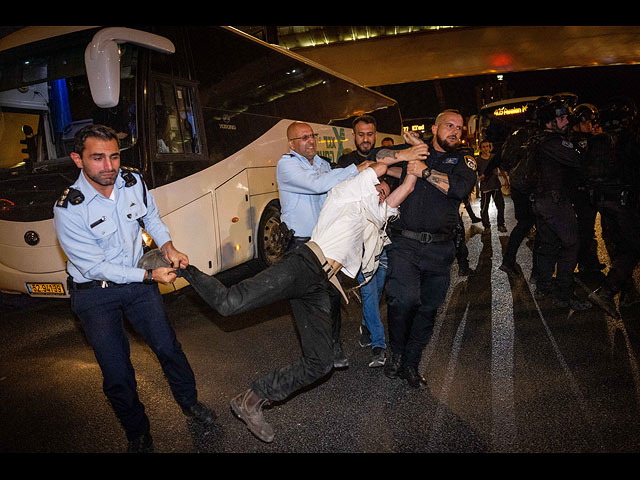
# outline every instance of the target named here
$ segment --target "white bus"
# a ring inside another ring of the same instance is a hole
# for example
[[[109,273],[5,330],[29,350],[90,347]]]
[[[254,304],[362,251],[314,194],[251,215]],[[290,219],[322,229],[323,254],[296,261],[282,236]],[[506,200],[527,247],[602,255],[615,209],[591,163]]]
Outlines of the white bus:
[[[352,144],[351,122],[356,115],[367,113],[375,116],[381,134],[401,137],[402,125],[397,102],[283,49],[261,41],[230,27],[27,27],[0,40],[0,291],[35,296],[67,296],[65,257],[58,244],[52,221],[53,203],[80,173],[70,160],[74,133],[85,125],[97,122],[111,126],[121,135],[121,164],[141,170],[177,247],[188,254],[192,263],[211,275],[256,258],[268,266],[283,253],[279,224],[279,204],[276,177],[276,162],[287,151],[286,128],[294,120],[309,122],[320,135],[318,153],[334,162]],[[181,278],[171,287],[162,287],[164,293],[187,285]]]

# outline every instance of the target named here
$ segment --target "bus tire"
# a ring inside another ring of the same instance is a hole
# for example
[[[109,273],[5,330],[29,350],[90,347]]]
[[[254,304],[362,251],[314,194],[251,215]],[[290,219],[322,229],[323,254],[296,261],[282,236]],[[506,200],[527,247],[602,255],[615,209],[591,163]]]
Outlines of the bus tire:
[[[281,224],[279,202],[272,202],[268,204],[263,213],[259,224],[257,237],[258,239],[258,260],[262,267],[266,268],[272,265],[280,259],[284,254],[286,250],[286,238],[279,228]]]

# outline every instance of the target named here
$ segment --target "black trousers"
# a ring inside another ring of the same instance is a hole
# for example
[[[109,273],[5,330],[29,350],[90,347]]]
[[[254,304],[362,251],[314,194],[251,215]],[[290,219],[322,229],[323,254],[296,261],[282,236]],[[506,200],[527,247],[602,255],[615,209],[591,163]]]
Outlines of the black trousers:
[[[488,212],[490,205],[492,197],[497,209],[497,220],[498,226],[504,226],[505,222],[504,211],[505,207],[504,198],[500,189],[481,193],[481,216],[483,227],[490,227],[489,213]]]
[[[578,261],[578,265],[579,269],[597,268],[600,262],[597,253],[597,242],[595,236],[595,224],[597,213],[597,209],[590,203],[588,193],[583,191],[579,191],[574,193],[572,200],[578,223],[579,242]]]
[[[551,292],[553,290],[556,297],[562,300],[568,300],[573,294],[574,284],[573,273],[577,264],[579,246],[578,225],[574,209],[570,201],[565,196],[555,200],[550,193],[536,195],[532,210],[536,213],[537,237],[538,241],[537,256],[538,267],[537,288],[541,291]],[[556,272],[555,287],[553,283],[553,277],[554,269]]]
[[[640,258],[640,213],[628,207],[622,206],[618,200],[602,200],[597,203],[598,212],[600,211],[603,234],[608,240],[607,246],[611,260],[611,266],[606,278],[605,285],[615,292],[623,290],[632,279],[633,272]]]
[[[508,242],[504,252],[503,261],[510,265],[516,264],[516,255],[520,246],[530,230],[536,223],[536,217],[533,211],[529,195],[512,188],[511,192],[511,196],[514,206],[514,215],[517,223],[510,233]],[[537,274],[536,246],[538,242],[538,235],[534,241],[533,260],[533,266],[532,273]]]
[[[191,265],[180,273],[207,303],[222,315],[228,316],[245,312],[286,299],[290,300],[302,348],[302,358],[287,366],[273,371],[254,381],[250,387],[259,397],[274,401],[283,400],[299,389],[308,385],[327,374],[333,367],[333,350],[331,310],[331,291],[336,289],[330,283],[317,258],[309,248],[303,245],[286,253],[280,261],[254,276],[228,288],[215,278],[204,273]]]
[[[393,236],[391,245],[386,246],[389,264],[386,287],[388,307],[389,344],[393,355],[402,355],[404,366],[415,368],[419,366],[422,353],[431,337],[437,311],[445,299],[450,283],[450,268],[455,256],[455,247],[453,241],[425,244],[418,241],[399,236]]]

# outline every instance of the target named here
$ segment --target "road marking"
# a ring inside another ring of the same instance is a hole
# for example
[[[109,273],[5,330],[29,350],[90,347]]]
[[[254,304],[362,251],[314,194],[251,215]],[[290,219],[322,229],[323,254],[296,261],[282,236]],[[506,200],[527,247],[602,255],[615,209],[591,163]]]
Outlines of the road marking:
[[[492,260],[491,275],[491,373],[492,405],[492,425],[491,440],[492,450],[498,452],[507,452],[516,451],[518,444],[518,439],[515,416],[514,385],[514,339],[515,335],[512,294],[507,274],[498,269],[502,262],[502,249],[499,236],[491,231]]]
[[[446,405],[448,401],[449,393],[451,385],[455,376],[455,371],[466,325],[466,321],[469,307],[469,303],[467,303],[463,317],[457,329],[444,380],[438,400],[438,405],[436,409],[430,430],[429,439],[429,448],[434,448],[438,445],[438,441],[441,437],[439,433],[443,424],[445,411],[447,410]]]

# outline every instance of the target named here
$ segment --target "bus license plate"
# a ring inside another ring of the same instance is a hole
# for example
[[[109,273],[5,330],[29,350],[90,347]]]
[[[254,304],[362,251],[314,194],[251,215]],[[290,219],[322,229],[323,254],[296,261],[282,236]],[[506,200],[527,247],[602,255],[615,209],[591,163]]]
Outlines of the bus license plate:
[[[65,293],[62,283],[40,283],[30,282],[26,284],[28,290],[30,294],[47,295],[64,295]]]

